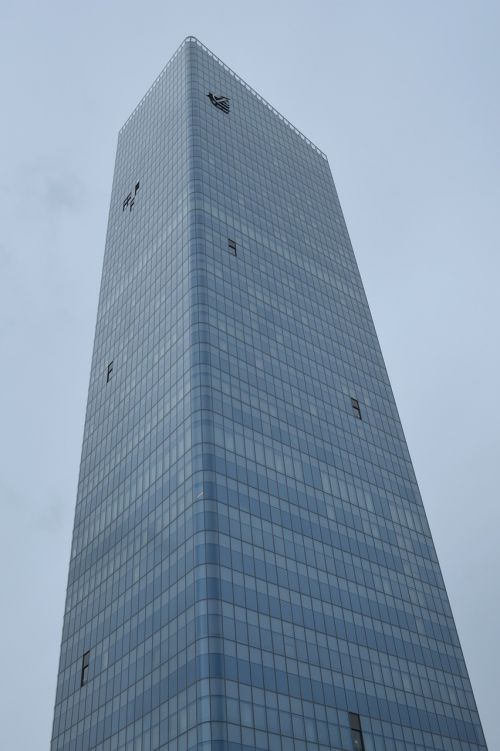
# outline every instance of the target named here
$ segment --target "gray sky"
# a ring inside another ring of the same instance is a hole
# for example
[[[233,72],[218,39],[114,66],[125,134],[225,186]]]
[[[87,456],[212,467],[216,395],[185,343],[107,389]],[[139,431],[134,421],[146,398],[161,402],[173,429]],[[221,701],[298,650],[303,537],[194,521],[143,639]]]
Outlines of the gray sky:
[[[499,571],[500,567],[498,473],[500,407],[498,381],[500,146],[500,3],[493,0],[331,1],[165,2],[120,0],[42,3],[28,0],[3,7],[0,31],[0,81],[2,96],[0,155],[0,356],[0,519],[0,715],[4,748],[25,751],[47,750],[50,735],[84,414],[117,131],[184,37],[192,33],[199,38],[320,147],[329,158],[388,367],[437,548],[490,751],[500,747]]]

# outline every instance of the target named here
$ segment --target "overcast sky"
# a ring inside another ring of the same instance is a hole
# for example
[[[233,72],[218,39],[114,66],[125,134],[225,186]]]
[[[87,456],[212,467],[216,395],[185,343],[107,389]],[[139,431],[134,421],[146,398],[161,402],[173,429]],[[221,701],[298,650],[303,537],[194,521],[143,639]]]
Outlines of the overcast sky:
[[[0,665],[1,746],[10,751],[46,751],[49,745],[85,405],[117,131],[185,36],[193,33],[319,146],[329,158],[388,367],[444,575],[490,751],[500,748],[499,459],[499,346],[500,2],[492,0],[398,0],[362,0],[216,2],[103,0],[35,2],[19,0],[3,7],[0,31],[1,138],[0,143],[0,505]]]

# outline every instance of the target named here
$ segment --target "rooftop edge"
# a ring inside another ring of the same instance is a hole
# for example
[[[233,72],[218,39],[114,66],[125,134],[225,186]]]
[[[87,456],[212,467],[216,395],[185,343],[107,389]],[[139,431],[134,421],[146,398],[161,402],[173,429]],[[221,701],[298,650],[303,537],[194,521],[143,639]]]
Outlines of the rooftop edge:
[[[195,43],[209,55],[263,104],[284,123],[319,154],[323,158],[327,161],[327,156],[321,150],[274,107],[213,53],[194,36],[187,36],[182,42],[167,63],[125,122],[119,131],[119,135],[123,132],[129,123],[134,117],[144,102],[158,84],[166,72],[168,68],[184,46],[189,43]]]

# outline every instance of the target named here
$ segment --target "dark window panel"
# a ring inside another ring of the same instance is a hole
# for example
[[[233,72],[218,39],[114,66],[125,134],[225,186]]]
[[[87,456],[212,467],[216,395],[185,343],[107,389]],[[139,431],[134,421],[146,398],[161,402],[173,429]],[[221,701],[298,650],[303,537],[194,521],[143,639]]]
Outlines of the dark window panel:
[[[351,396],[351,401],[352,407],[354,414],[358,419],[362,419],[361,411],[359,401]]]
[[[90,654],[90,650],[84,653],[82,660],[81,673],[80,686],[83,687],[87,683],[88,679],[89,666]]]

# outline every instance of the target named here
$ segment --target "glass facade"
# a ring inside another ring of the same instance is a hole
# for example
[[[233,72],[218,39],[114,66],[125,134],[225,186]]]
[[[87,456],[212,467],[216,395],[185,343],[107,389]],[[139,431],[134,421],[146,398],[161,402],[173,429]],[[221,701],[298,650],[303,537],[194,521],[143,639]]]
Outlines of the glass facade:
[[[52,751],[188,751],[291,751],[484,751],[486,747],[458,637],[388,377],[326,157],[269,105],[195,39],[187,38],[119,133],[85,425],[53,727]]]

